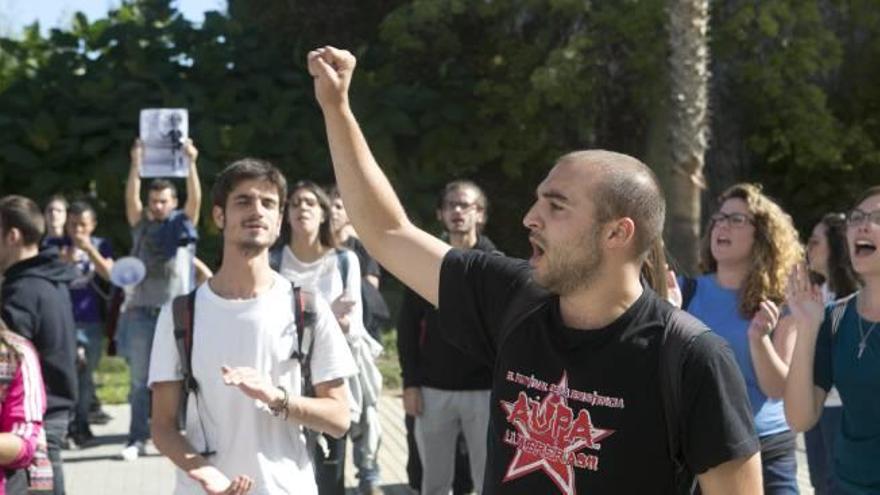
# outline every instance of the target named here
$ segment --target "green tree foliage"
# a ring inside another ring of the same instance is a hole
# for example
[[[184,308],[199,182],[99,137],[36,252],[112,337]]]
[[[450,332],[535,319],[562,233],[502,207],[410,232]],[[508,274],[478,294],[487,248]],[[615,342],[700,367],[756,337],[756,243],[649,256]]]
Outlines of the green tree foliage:
[[[171,8],[169,0],[150,0],[124,5],[104,19],[91,22],[78,13],[70,30],[54,30],[43,39],[34,25],[20,41],[2,40],[3,50],[18,63],[8,88],[3,92],[0,113],[0,189],[42,199],[58,191],[74,196],[86,193],[98,199],[103,222],[120,246],[128,244],[128,232],[121,214],[129,148],[137,132],[139,109],[153,107],[187,107],[191,113],[191,131],[200,150],[200,172],[208,192],[214,175],[227,161],[253,154],[277,162],[291,175],[299,175],[328,160],[322,129],[311,95],[311,80],[300,64],[290,63],[288,54],[271,53],[247,35],[258,27],[246,27],[217,12],[208,12],[203,25],[197,29]],[[208,236],[204,256],[211,261],[216,247],[216,230],[208,220],[201,225]],[[202,208],[208,213],[211,195],[207,195]]]
[[[747,166],[739,178],[765,183],[765,189],[780,199],[794,215],[797,222],[804,230],[829,210],[849,207],[855,194],[867,184],[880,183],[880,169],[878,161],[877,104],[880,93],[870,81],[879,74],[877,64],[868,63],[879,55],[877,37],[880,21],[876,1],[845,1],[765,0],[760,2],[736,1],[716,3],[714,56],[723,66],[726,100],[721,106],[732,109],[742,129],[741,138],[748,152]],[[715,120],[731,117],[724,114],[715,114]],[[716,184],[716,192],[731,184]]]
[[[0,39],[0,193],[23,193],[42,200],[55,192],[91,195],[100,203],[102,227],[122,247],[129,242],[121,207],[128,149],[137,132],[138,111],[146,107],[180,106],[190,108],[191,132],[200,150],[200,171],[207,192],[217,171],[229,161],[249,154],[275,161],[292,179],[309,178],[324,182],[332,179],[322,121],[304,64],[307,50],[326,43],[349,47],[360,57],[352,101],[370,142],[418,222],[433,229],[436,191],[452,177],[470,177],[485,185],[495,209],[487,231],[508,251],[519,255],[526,249],[520,220],[541,177],[560,154],[577,148],[602,147],[645,157],[667,87],[664,1],[588,2],[581,0],[531,0],[485,1],[447,0],[231,1],[228,15],[210,11],[200,27],[187,22],[167,0],[128,1],[101,20],[77,15],[71,26],[42,36],[35,25],[17,39]],[[713,192],[742,179],[758,180],[793,210],[802,226],[827,209],[846,206],[855,188],[880,181],[878,64],[880,20],[873,0],[730,0],[712,3],[713,140],[706,167]],[[209,213],[210,197],[205,195],[202,256],[213,262],[217,239]]]
[[[370,86],[384,89],[372,114],[387,120],[396,135],[392,163],[407,191],[425,199],[412,198],[411,202],[429,212],[438,186],[451,177],[470,176],[486,187],[498,213],[489,223],[489,232],[505,247],[519,253],[524,244],[520,220],[538,182],[556,158],[569,150],[598,146],[641,154],[646,132],[645,116],[662,89],[656,83],[663,69],[662,23],[654,22],[662,13],[662,1],[644,1],[637,10],[616,2],[550,1],[469,2],[457,0],[420,0],[401,6],[384,19],[380,33],[381,62],[370,79]]]

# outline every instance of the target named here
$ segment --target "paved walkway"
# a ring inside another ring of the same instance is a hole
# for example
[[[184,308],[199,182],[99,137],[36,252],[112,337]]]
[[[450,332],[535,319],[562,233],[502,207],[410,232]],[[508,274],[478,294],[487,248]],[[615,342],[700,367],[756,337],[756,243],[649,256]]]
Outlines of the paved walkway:
[[[152,444],[148,445],[148,455],[133,462],[125,462],[118,459],[118,455],[125,444],[130,415],[128,406],[105,406],[105,410],[114,418],[107,425],[94,425],[92,429],[98,440],[97,444],[81,450],[64,451],[65,483],[68,495],[158,495],[171,493],[174,485],[175,470],[171,462],[161,456]],[[384,395],[379,408],[384,435],[379,461],[386,495],[407,495],[411,493],[406,484],[405,466],[407,454],[402,406],[399,395]],[[355,487],[354,470],[351,464],[351,447],[349,446],[346,487]]]
[[[109,406],[105,408],[114,418],[106,425],[92,427],[99,440],[97,445],[86,449],[66,451],[64,457],[67,494],[72,495],[159,495],[171,493],[175,475],[173,465],[158,453],[152,445],[148,446],[148,455],[133,462],[125,462],[117,459],[117,455],[124,445],[129,421],[129,410],[127,406]],[[406,485],[405,465],[407,452],[401,402],[398,393],[383,396],[379,409],[384,435],[379,458],[386,495],[407,495],[411,493]],[[802,442],[799,442],[798,458],[801,493],[805,495],[814,493],[809,487]],[[356,486],[349,456],[346,486],[352,487]]]

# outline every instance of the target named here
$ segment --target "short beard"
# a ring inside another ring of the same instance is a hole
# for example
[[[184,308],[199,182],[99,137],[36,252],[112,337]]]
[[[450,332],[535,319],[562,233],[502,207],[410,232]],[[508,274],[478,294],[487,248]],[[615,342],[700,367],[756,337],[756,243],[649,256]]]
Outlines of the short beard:
[[[575,246],[570,246],[559,260],[550,260],[547,276],[534,279],[537,283],[549,291],[559,295],[566,295],[588,286],[596,279],[603,261],[603,256],[599,244],[599,225],[594,225]]]
[[[268,249],[271,243],[266,243],[255,240],[247,240],[238,242],[235,247],[241,255],[247,258],[253,258],[261,254]]]

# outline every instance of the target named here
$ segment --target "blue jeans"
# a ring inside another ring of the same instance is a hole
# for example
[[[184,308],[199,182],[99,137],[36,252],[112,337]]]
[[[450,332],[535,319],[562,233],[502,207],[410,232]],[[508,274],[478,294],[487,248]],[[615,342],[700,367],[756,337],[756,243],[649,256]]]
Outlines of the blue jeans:
[[[359,480],[358,488],[363,492],[380,485],[380,474],[378,462],[378,452],[381,442],[381,428],[379,416],[375,405],[371,405],[364,408],[359,422],[351,425],[350,434],[353,445],[353,462],[358,471],[357,476]]]
[[[151,351],[159,308],[134,307],[128,309],[121,315],[119,325],[118,346],[121,354],[127,361],[130,371],[130,383],[129,402],[131,409],[131,420],[128,438],[128,442],[145,441],[150,438],[149,416],[150,410],[150,392],[147,384]]]
[[[815,490],[816,495],[826,495],[834,493],[833,452],[834,440],[839,429],[842,415],[842,406],[825,407],[817,425],[805,433],[805,444],[811,483]]]
[[[799,495],[799,490],[797,479],[797,463],[794,449],[784,454],[768,459],[762,459],[763,483],[764,483],[765,495]]]
[[[104,325],[101,321],[93,323],[77,323],[77,340],[85,344],[86,360],[86,367],[78,369],[78,400],[75,409],[73,431],[82,434],[89,431],[88,417],[95,391],[94,374],[102,354],[102,347],[104,331]]]

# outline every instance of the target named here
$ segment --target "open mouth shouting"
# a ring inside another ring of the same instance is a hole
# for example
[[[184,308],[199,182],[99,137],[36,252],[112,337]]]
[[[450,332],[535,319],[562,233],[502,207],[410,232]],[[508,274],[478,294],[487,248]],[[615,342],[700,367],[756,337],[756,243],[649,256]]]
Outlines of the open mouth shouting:
[[[728,247],[732,245],[732,241],[729,236],[723,235],[718,235],[715,240],[715,244],[720,247]]]
[[[532,248],[532,254],[529,260],[529,264],[533,267],[541,260],[545,253],[545,248],[543,244],[540,240],[536,235],[529,235],[529,241]]]
[[[875,243],[867,239],[856,239],[853,244],[853,257],[857,258],[861,258],[868,257],[872,255],[876,252],[877,248]]]

